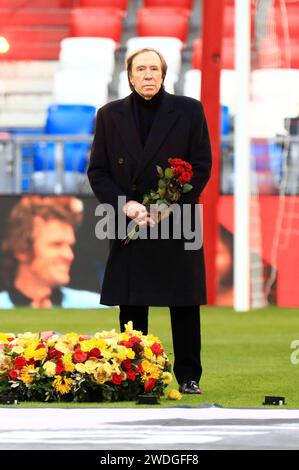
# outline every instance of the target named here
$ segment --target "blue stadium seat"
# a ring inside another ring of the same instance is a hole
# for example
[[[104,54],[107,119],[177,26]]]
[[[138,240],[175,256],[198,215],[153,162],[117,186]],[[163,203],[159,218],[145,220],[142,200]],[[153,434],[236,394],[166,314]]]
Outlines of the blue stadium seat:
[[[52,135],[92,135],[94,128],[94,123],[96,108],[92,106],[84,105],[67,105],[59,104],[51,105],[48,109],[45,131],[45,134]],[[57,144],[54,142],[41,142],[35,144],[33,171],[33,189],[37,192],[57,192],[56,185],[56,160]],[[78,191],[78,176],[82,182],[82,178],[85,174],[90,146],[89,142],[65,142],[64,146],[63,159],[64,179],[63,188],[58,191],[69,192],[74,192]]]
[[[230,122],[230,116],[229,107],[227,106],[222,105],[221,108],[221,135],[229,135],[231,129]]]

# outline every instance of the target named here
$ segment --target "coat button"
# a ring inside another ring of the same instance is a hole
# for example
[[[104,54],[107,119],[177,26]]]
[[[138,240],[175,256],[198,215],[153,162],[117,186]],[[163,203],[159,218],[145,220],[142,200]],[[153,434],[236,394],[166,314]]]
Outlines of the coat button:
[[[125,161],[126,160],[122,157],[118,158],[118,163],[119,165],[123,165]]]
[[[136,191],[137,189],[137,185],[133,184],[135,185],[132,185],[132,191]]]

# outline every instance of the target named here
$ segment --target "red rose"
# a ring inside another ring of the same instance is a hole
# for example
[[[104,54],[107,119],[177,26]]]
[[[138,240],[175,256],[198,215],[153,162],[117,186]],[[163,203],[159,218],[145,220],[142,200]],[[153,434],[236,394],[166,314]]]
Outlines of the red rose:
[[[122,382],[122,375],[120,374],[113,374],[112,378],[112,382],[116,385],[120,385]]]
[[[163,349],[160,344],[156,343],[153,343],[153,345],[151,347],[152,352],[157,355],[157,356],[162,354],[163,353]]]
[[[101,356],[101,351],[97,348],[92,348],[88,353],[88,357],[95,357],[97,358]]]
[[[141,338],[134,336],[133,335],[130,339],[131,342],[135,343],[139,343],[141,342]]]
[[[55,370],[56,374],[60,374],[65,371],[65,367],[63,362],[62,359],[58,359],[58,361],[57,361]]]
[[[21,369],[27,364],[27,360],[22,356],[19,356],[15,358],[13,362],[15,368],[17,369]]]
[[[63,354],[62,352],[57,350],[54,348],[50,348],[47,355],[49,360],[54,359],[59,359]]]
[[[35,348],[37,350],[43,348],[45,348],[45,344],[41,343]]]
[[[181,171],[177,168],[173,168],[173,174],[175,178],[179,177],[181,175]]]
[[[141,363],[138,363],[136,369],[136,373],[142,373],[143,372],[142,365]]]
[[[133,342],[129,341],[128,341],[123,340],[119,342],[119,344],[124,346],[128,349],[132,348],[133,346]]]
[[[168,160],[168,161],[171,166],[172,167],[174,167],[181,166],[184,162],[185,161],[179,158],[171,158],[169,159]]]
[[[185,161],[184,163],[184,167],[189,170],[192,170],[192,165],[189,163]]]
[[[192,172],[188,171],[184,171],[178,179],[179,179],[179,181],[182,185],[189,182],[191,179],[193,175],[192,176]]]
[[[129,380],[134,381],[136,379],[136,375],[134,371],[131,369],[126,372],[127,378]]]
[[[10,378],[13,380],[15,380],[17,378],[19,374],[19,370],[14,369],[10,369],[8,373]]]
[[[147,391],[152,391],[154,388],[156,383],[156,379],[152,378],[150,378],[145,382],[144,386],[144,390]]]
[[[131,360],[127,359],[123,361],[121,365],[123,370],[127,371],[132,368],[132,364]]]
[[[79,363],[80,363],[84,362],[87,358],[88,357],[87,353],[83,351],[79,348],[76,348],[74,351],[73,358],[74,362]]]
[[[138,343],[134,343],[132,348],[136,355],[139,355],[142,351],[143,350],[142,346]]]

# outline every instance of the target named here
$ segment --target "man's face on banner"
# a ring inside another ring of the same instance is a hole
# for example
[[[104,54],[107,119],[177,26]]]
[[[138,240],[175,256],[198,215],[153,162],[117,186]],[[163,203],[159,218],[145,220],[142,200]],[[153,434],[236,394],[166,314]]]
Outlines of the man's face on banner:
[[[70,280],[70,268],[74,259],[73,246],[75,242],[75,236],[73,227],[68,223],[55,219],[46,221],[37,216],[34,223],[33,238],[33,253],[27,265],[33,275],[39,278],[39,282],[43,283],[45,286],[52,287],[64,285],[68,284]]]

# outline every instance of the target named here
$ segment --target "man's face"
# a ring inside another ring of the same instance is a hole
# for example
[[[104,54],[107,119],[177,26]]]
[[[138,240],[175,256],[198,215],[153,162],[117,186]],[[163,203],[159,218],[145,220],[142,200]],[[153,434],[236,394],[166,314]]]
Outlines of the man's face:
[[[142,97],[146,99],[150,99],[158,92],[161,87],[162,83],[162,75],[161,62],[159,57],[156,53],[152,51],[147,51],[139,54],[133,59],[130,80],[135,89]]]
[[[51,288],[68,284],[70,280],[69,274],[71,265],[74,259],[73,246],[75,242],[75,236],[73,227],[68,223],[55,219],[45,221],[37,216],[34,221],[33,238],[33,254],[27,262],[27,269],[30,269],[32,275],[38,278],[40,283]]]

